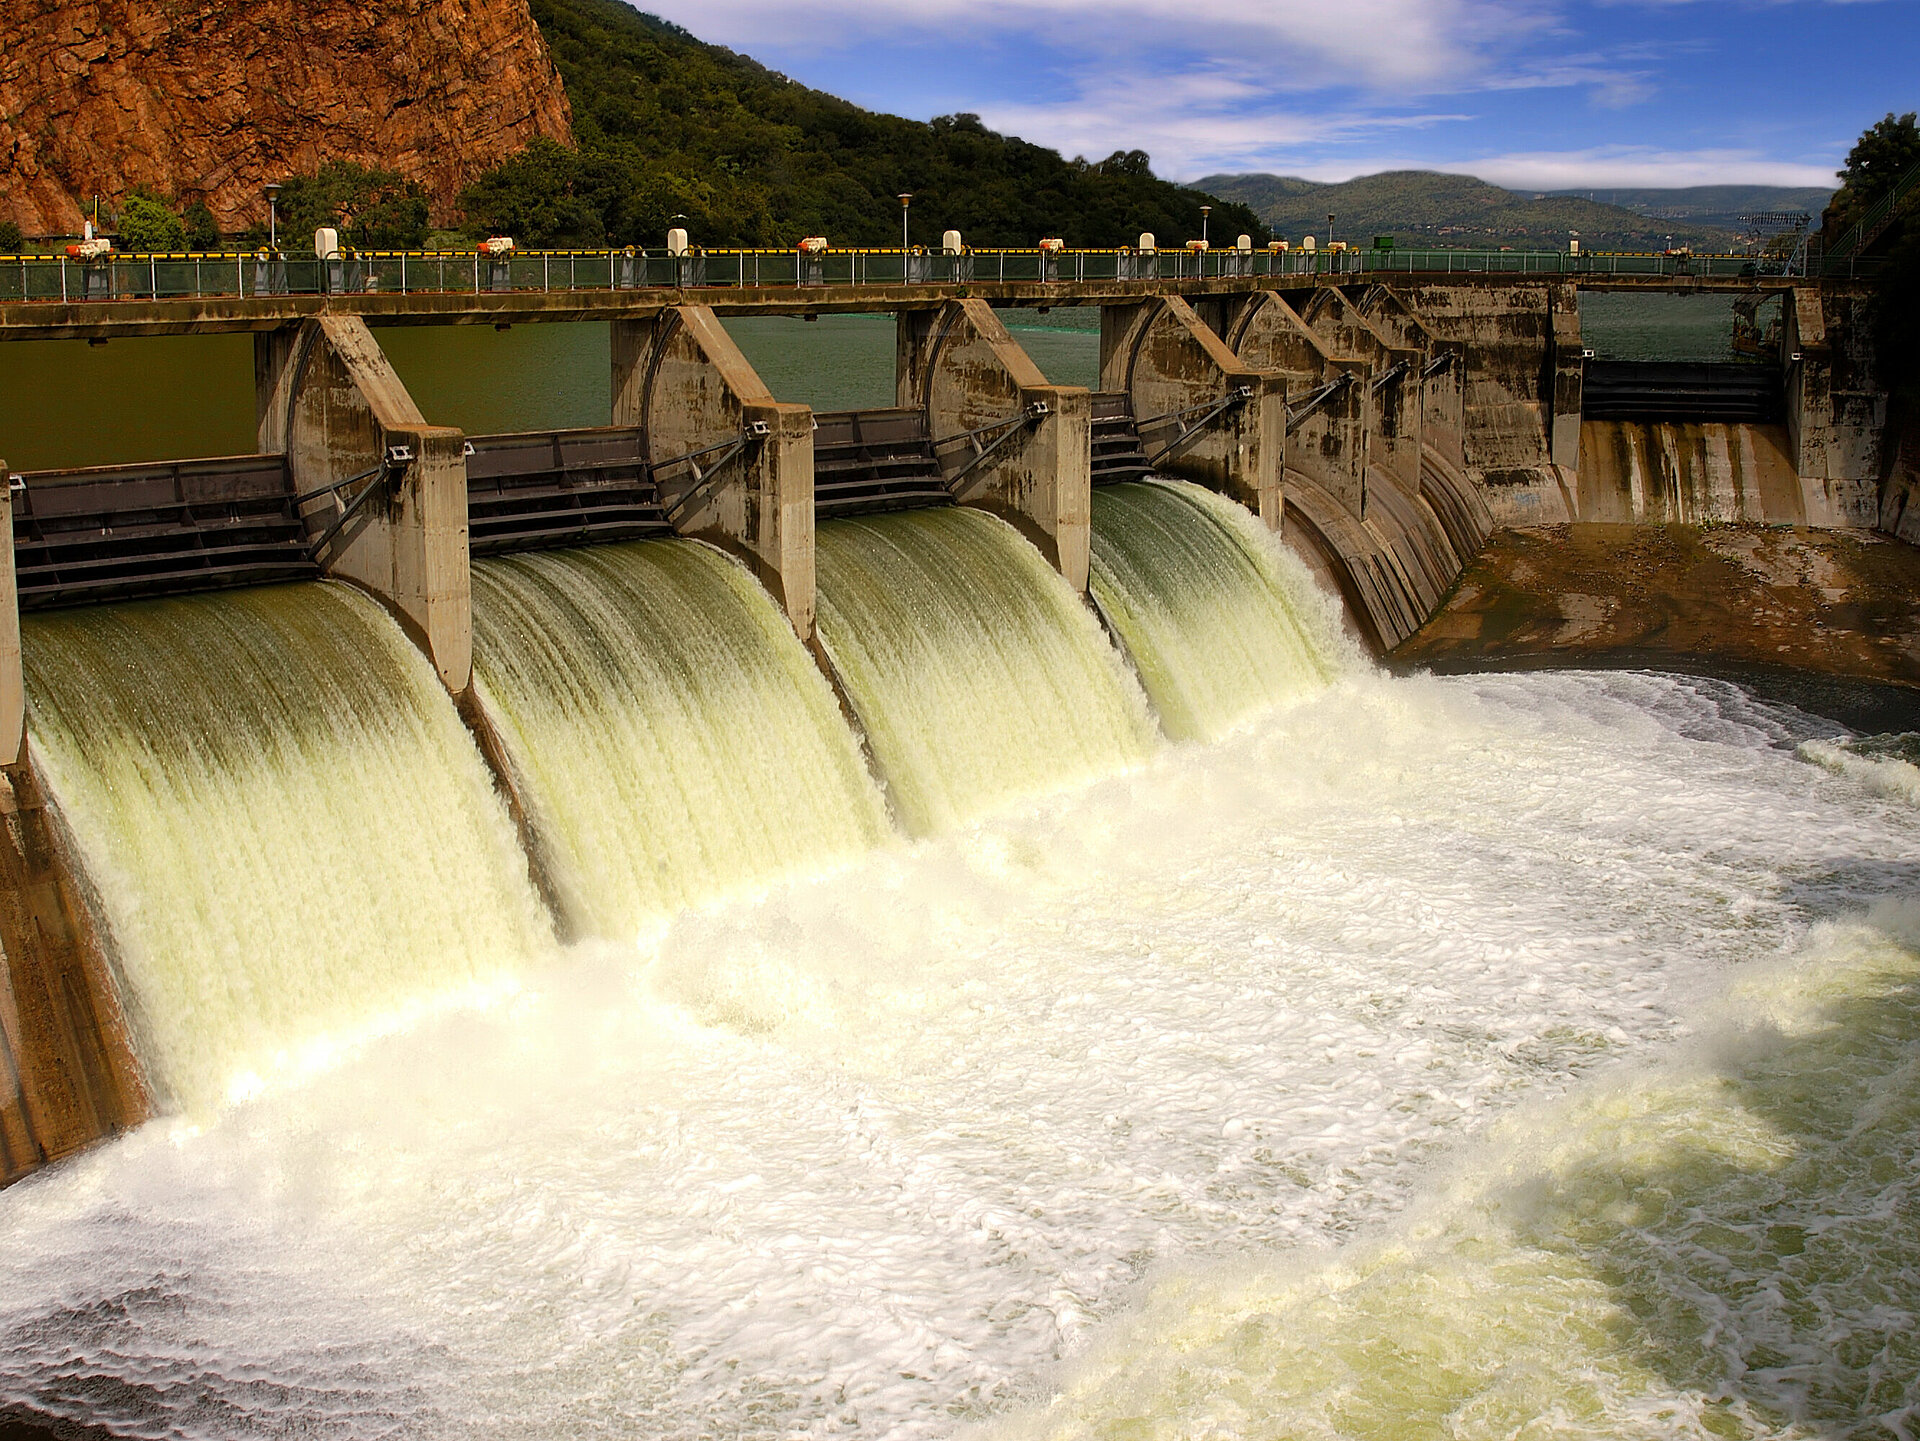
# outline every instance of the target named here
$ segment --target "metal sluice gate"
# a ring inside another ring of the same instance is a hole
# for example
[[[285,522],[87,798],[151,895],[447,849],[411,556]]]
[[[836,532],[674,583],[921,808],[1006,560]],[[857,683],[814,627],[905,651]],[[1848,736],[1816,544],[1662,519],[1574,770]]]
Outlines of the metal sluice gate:
[[[20,607],[29,610],[182,592],[318,578],[321,572],[310,550],[285,459],[277,454],[27,473],[12,480],[15,559]]]

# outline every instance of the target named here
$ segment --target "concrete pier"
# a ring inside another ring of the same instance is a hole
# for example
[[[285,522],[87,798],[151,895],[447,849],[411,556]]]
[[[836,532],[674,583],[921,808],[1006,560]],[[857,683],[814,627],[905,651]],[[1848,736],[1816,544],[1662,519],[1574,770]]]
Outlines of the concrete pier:
[[[1195,481],[1233,496],[1276,530],[1281,528],[1284,509],[1284,468],[1286,421],[1286,378],[1276,370],[1260,368],[1237,354],[1183,297],[1102,306],[1100,365],[1101,390],[1127,393],[1151,463],[1156,469]]]
[[[808,406],[777,402],[708,306],[679,306],[640,321],[615,321],[612,326],[613,424],[640,428],[664,509],[677,532],[711,540],[745,559],[782,606],[800,639],[812,641],[815,609],[812,414]]]
[[[458,430],[428,425],[366,325],[355,317],[326,317],[303,324],[296,336],[266,338],[256,349],[256,376],[261,383],[261,449],[284,454],[323,572],[360,584],[390,607],[426,652],[450,692],[460,695],[470,683],[472,646],[464,438]]]
[[[962,298],[934,310],[903,310],[896,321],[896,405],[923,412],[948,488],[957,501],[993,511],[1022,531],[1077,591],[1085,592],[1090,567],[1091,397],[1084,388],[1051,384],[984,301]]]

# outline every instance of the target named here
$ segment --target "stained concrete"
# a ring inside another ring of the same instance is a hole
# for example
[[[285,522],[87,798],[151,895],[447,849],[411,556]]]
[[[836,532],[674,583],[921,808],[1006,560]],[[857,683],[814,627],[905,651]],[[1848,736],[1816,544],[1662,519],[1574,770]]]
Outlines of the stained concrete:
[[[896,405],[922,411],[944,474],[958,501],[993,511],[1022,531],[1077,592],[1086,592],[1090,563],[1092,421],[1090,392],[1081,387],[1052,385],[984,301],[963,298],[934,311],[902,311],[897,319]],[[1021,416],[1028,417],[1009,433],[991,428]],[[986,459],[975,460],[1004,437]]]
[[[1588,420],[1581,427],[1577,506],[1581,521],[1706,524],[1725,523],[1804,524],[1808,517],[1785,426],[1756,424]]]

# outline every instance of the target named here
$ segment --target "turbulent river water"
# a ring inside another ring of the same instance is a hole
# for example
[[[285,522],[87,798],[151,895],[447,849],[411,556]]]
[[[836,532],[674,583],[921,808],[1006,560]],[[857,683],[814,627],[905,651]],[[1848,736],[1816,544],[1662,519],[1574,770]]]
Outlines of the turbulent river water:
[[[148,1437],[1362,1437],[1908,1436],[1920,1411],[1920,905],[1920,770],[1900,738],[1860,738],[1717,681],[1620,672],[1389,678],[1351,655],[1298,565],[1232,516],[1176,487],[1139,487],[1096,507],[1096,588],[1146,687],[1005,526],[957,513],[821,529],[822,627],[904,831],[892,831],[766,598],[695,549],[490,563],[477,585],[479,670],[589,940],[551,943],[477,759],[426,667],[373,607],[334,585],[103,610],[28,627],[35,739],[113,925],[149,1064],[170,1082],[167,1115],[0,1193],[0,1403]],[[756,739],[807,767],[805,801],[780,823],[684,813],[714,788],[777,794]],[[620,626],[677,596],[712,624],[655,653]],[[660,707],[676,745],[712,744],[638,779]],[[260,702],[217,715],[222,673],[244,674]],[[757,825],[786,838],[760,869],[740,860]],[[986,623],[1007,657],[953,669]],[[1095,729],[1056,733],[1079,699],[1103,717]],[[314,674],[328,687],[303,706],[273,698]],[[1206,671],[1266,674],[1264,701]],[[946,553],[947,593],[914,564]],[[1156,566],[1156,534],[1195,564]]]

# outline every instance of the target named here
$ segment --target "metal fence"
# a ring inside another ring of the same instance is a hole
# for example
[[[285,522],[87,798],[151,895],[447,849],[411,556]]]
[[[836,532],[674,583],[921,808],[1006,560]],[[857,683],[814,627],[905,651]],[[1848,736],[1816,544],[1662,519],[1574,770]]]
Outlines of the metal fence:
[[[901,249],[837,249],[809,255],[793,250],[718,249],[681,254],[635,249],[607,251],[518,251],[500,258],[467,252],[358,252],[320,258],[261,253],[113,255],[92,261],[45,255],[0,256],[0,301],[69,302],[337,294],[562,293],[650,288],[857,287],[1020,283],[1069,284],[1123,280],[1187,280],[1392,274],[1758,277],[1771,272],[1751,255],[1529,252],[1449,249],[1339,250],[1177,250],[1004,248],[970,250],[957,254]],[[1860,262],[1848,273],[1867,274],[1872,262]]]

